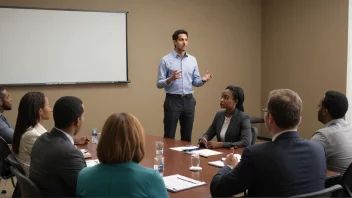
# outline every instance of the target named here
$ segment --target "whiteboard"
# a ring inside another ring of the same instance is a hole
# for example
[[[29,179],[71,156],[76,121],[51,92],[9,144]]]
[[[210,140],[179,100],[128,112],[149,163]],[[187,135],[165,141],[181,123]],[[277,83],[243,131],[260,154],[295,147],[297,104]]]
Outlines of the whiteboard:
[[[127,40],[127,13],[104,12],[90,11],[64,10],[35,9],[29,8],[14,8],[0,7],[0,71],[1,75],[0,82],[1,85],[46,84],[65,84],[88,83],[107,83],[124,82],[128,81]]]

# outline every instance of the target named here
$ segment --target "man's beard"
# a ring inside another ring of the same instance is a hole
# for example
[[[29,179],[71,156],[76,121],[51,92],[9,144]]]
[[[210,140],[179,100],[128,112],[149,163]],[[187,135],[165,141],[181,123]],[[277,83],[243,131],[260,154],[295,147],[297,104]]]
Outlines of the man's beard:
[[[12,110],[12,106],[11,105],[7,105],[5,104],[1,107],[6,111]]]

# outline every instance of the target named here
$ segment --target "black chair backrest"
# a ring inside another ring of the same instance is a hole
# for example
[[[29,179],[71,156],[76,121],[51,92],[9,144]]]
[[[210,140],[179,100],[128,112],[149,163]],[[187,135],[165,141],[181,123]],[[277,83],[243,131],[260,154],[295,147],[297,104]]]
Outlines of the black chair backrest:
[[[327,197],[332,197],[334,193],[335,194],[339,194],[342,190],[343,189],[341,185],[337,184],[328,188],[326,188],[320,191],[309,193],[293,196],[290,198],[310,198]]]
[[[20,164],[15,157],[15,155],[14,154],[10,154],[9,156],[8,154],[7,160],[11,165],[12,166],[16,168],[21,174],[25,175],[23,168]]]
[[[251,145],[254,145],[256,141],[258,134],[258,129],[254,126],[251,127],[252,135],[252,140]]]
[[[11,151],[6,141],[1,137],[0,138],[0,176],[5,179],[8,178],[12,176],[11,172],[9,168],[11,165],[6,159],[9,154],[11,154]]]
[[[344,192],[348,194],[349,194],[350,197],[352,197],[352,192],[351,194],[352,188],[352,162],[344,173],[341,181],[341,184],[344,189]]]
[[[20,187],[21,193],[21,197],[42,197],[42,195],[38,188],[30,179],[19,172],[16,168],[12,167],[10,167],[11,171],[13,172],[17,179],[18,183]]]

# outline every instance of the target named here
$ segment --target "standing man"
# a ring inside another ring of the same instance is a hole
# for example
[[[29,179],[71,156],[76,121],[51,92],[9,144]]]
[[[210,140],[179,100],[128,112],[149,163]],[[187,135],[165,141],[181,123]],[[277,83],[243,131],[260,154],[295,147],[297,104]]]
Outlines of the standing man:
[[[8,121],[3,115],[4,111],[10,111],[12,108],[12,100],[6,89],[0,87],[0,137],[2,137],[8,144],[12,144],[13,140],[13,136],[14,130]]]
[[[196,58],[187,53],[186,52],[188,45],[188,34],[186,30],[176,30],[172,36],[174,47],[173,51],[165,56],[160,60],[158,72],[157,87],[160,89],[165,87],[166,96],[164,104],[164,138],[175,138],[176,129],[178,121],[180,119],[181,135],[181,140],[190,142],[191,140],[196,101],[193,96],[192,86],[200,87],[212,78],[212,75],[207,72],[201,79]]]

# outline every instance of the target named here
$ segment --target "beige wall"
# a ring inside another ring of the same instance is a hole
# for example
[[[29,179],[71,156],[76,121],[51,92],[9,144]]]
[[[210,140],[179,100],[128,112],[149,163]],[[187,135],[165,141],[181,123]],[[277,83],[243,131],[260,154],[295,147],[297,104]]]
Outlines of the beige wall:
[[[219,101],[221,93],[228,84],[240,85],[245,91],[246,98],[245,105],[246,111],[251,115],[260,116],[261,80],[261,0],[182,0],[177,1],[169,0],[59,0],[55,1],[39,0],[9,0],[0,2],[0,6],[20,6],[50,8],[66,8],[90,10],[128,11],[128,34],[129,74],[130,84],[108,85],[81,85],[59,86],[13,87],[7,88],[13,98],[13,111],[6,113],[11,123],[15,124],[19,100],[27,91],[42,91],[47,95],[52,105],[60,97],[66,95],[75,95],[82,99],[86,108],[85,123],[81,134],[90,135],[90,129],[96,127],[101,128],[106,118],[113,112],[129,112],[137,116],[143,125],[147,133],[162,136],[163,132],[163,103],[165,95],[163,90],[158,90],[155,85],[156,81],[158,63],[161,57],[170,52],[173,48],[171,36],[176,29],[183,28],[189,30],[189,53],[196,56],[202,76],[207,69],[214,75],[213,79],[203,87],[194,89],[197,102],[193,134],[193,141],[201,135],[211,123],[215,112],[219,110]],[[53,125],[53,118],[43,125],[49,130]]]
[[[289,88],[297,91],[303,100],[304,108],[302,116],[302,123],[299,130],[303,138],[310,138],[313,133],[324,125],[317,121],[317,112],[316,107],[326,91],[330,89],[338,90],[345,93],[346,83],[348,13],[348,0],[264,0],[262,6],[262,72],[261,87],[262,95],[261,102],[263,109],[266,103],[268,94],[270,90],[280,88]],[[260,135],[267,135],[263,130]]]

